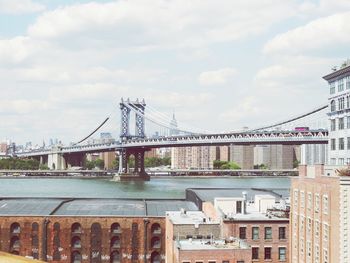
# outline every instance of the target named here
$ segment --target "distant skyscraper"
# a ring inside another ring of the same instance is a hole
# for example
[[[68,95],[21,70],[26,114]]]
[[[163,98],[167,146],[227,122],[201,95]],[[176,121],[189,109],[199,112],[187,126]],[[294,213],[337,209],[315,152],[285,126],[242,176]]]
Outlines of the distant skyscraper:
[[[177,128],[178,128],[177,121],[175,117],[175,113],[173,113],[173,117],[170,123],[170,128],[171,126],[170,132],[170,136],[177,135],[179,134],[179,132]]]

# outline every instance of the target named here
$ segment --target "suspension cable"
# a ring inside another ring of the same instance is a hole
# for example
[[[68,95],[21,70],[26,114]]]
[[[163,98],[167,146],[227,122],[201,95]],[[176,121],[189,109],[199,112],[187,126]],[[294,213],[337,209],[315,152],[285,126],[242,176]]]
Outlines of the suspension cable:
[[[89,138],[99,130],[110,118],[111,117],[107,117],[96,129],[87,136],[78,142],[73,144],[73,146],[77,146],[76,145],[81,143],[88,139]]]

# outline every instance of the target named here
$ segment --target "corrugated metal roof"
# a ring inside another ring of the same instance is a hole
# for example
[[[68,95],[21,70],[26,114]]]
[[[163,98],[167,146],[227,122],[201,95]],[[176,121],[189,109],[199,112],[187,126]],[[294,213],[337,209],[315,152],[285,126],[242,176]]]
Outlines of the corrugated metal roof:
[[[63,199],[4,199],[0,201],[0,215],[39,215],[37,216],[46,215],[50,215],[54,210],[57,207],[62,203]]]

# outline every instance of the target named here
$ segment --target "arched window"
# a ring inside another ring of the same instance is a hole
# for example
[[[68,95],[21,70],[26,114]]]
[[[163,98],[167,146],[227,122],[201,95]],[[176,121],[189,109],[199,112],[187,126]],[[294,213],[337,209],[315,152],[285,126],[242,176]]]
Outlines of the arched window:
[[[71,232],[76,234],[80,234],[82,230],[81,229],[81,225],[78,223],[74,223],[71,228]]]
[[[16,223],[11,224],[10,230],[11,234],[19,234],[21,230],[19,223],[16,222]]]
[[[335,100],[332,100],[330,106],[331,104],[331,112],[332,112],[336,110],[336,104]]]
[[[111,244],[110,242],[111,248],[119,248],[120,246],[120,240],[119,236],[114,236],[111,240]]]
[[[39,230],[39,226],[37,222],[33,222],[35,223],[32,223],[32,231],[34,232]]]
[[[111,254],[110,259],[110,263],[120,263],[121,259],[120,261],[120,255],[119,251],[115,251]]]
[[[152,234],[160,234],[161,232],[161,228],[159,224],[157,223],[153,223],[155,224],[152,224],[151,230]]]
[[[55,222],[53,226],[53,228],[55,232],[59,232],[60,230],[60,224],[57,222]]]
[[[71,257],[71,262],[74,263],[80,263],[82,262],[82,258],[81,254],[77,251],[73,251]]]
[[[115,234],[117,233],[121,233],[121,229],[119,223],[113,223],[111,226],[111,233]]]
[[[81,248],[81,239],[79,237],[75,236],[72,238],[71,245],[73,248]]]
[[[152,251],[151,258],[151,263],[159,263],[161,262],[161,258],[159,253],[155,251],[153,253]]]
[[[157,236],[153,237],[152,236],[151,243],[151,247],[154,248],[160,248],[161,246],[161,242],[159,237]]]
[[[11,249],[17,249],[17,251],[20,247],[20,240],[18,236],[15,236],[11,238],[10,245]]]

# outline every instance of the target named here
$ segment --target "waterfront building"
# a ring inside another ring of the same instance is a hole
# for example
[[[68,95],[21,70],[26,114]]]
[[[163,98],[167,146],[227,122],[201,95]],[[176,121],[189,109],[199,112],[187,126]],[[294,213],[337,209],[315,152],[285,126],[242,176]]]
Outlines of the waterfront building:
[[[291,243],[291,258],[292,262],[338,263],[346,263],[350,262],[350,228],[349,224],[350,206],[350,170],[344,165],[350,161],[350,63],[344,63],[341,68],[323,77],[328,82],[329,88],[329,106],[328,110],[329,122],[328,165],[303,165],[299,166],[299,178],[292,178],[291,193],[291,214],[290,219],[291,233],[290,237]],[[347,124],[349,119],[349,127]]]
[[[189,169],[193,168],[198,169],[210,169],[210,146],[194,146],[192,147],[180,147],[172,148],[171,157],[171,169]]]
[[[253,169],[254,163],[254,145],[247,145],[249,146],[243,145],[230,145],[230,161],[237,163],[240,167],[242,169]]]
[[[189,189],[186,194],[190,200],[201,200],[197,203],[200,208],[210,220],[219,221],[221,230],[221,238],[228,240],[241,240],[249,246],[250,256],[249,262],[271,262],[275,263],[282,262],[289,262],[289,193],[287,189],[273,190],[242,189],[220,190],[211,191],[202,189]]]
[[[350,62],[348,61],[339,69],[323,77],[328,82],[329,92],[328,100],[329,108],[328,114],[329,120],[329,124],[328,128],[329,132],[329,148],[328,152],[330,165],[339,165],[350,164]]]
[[[167,212],[166,221],[166,262],[169,263],[186,262],[191,263],[200,262],[225,262],[229,263],[246,262],[250,262],[251,259],[250,248],[244,241],[237,239],[222,239],[220,221],[213,221],[212,218],[208,217],[201,211],[189,211],[183,210],[181,211]]]

